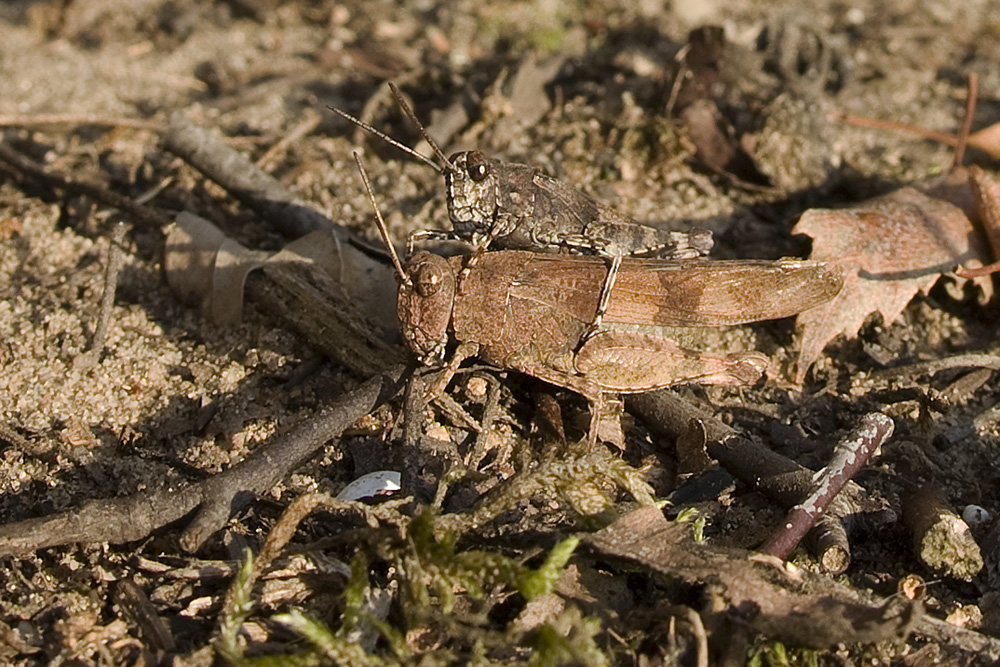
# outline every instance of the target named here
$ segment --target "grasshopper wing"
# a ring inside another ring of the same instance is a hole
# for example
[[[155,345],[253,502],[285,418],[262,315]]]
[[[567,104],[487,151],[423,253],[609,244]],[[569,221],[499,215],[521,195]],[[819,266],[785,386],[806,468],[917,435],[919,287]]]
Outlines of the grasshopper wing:
[[[622,263],[604,318],[604,322],[668,327],[723,326],[787,317],[829,301],[841,290],[843,277],[821,262],[797,260],[666,260],[625,258]],[[594,258],[520,254],[520,270],[510,285],[510,298],[531,301],[562,310],[585,322],[592,321],[596,311],[600,287],[607,273],[606,263]]]
[[[599,385],[605,390],[621,392],[640,392],[687,382],[730,386],[752,384],[759,378],[767,366],[767,356],[754,352],[719,355],[686,349],[671,340],[641,333],[606,329],[588,339],[578,352],[575,361],[576,370],[586,379]]]
[[[829,301],[840,292],[843,282],[842,275],[820,262],[793,260],[766,261],[758,260],[694,260],[680,261],[627,260],[623,263],[608,306],[605,322],[669,326],[725,326],[787,317]]]

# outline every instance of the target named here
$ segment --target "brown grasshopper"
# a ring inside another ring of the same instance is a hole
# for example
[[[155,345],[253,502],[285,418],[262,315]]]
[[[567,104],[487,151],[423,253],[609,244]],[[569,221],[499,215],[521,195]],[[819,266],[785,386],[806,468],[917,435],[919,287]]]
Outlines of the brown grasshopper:
[[[464,279],[488,248],[553,252],[563,251],[601,256],[609,263],[600,292],[599,305],[592,319],[590,333],[596,332],[606,309],[623,258],[630,256],[652,256],[677,259],[707,255],[713,244],[711,232],[698,228],[683,232],[668,231],[640,224],[605,204],[530,165],[505,162],[476,150],[456,153],[447,158],[391,82],[390,88],[397,102],[433,150],[441,165],[341,110],[329,108],[357,125],[427,164],[444,175],[447,191],[447,203],[453,232],[430,231],[417,232],[409,238],[408,251],[416,240],[457,238],[473,245],[475,249],[460,277]]]
[[[621,328],[617,326],[698,327],[733,325],[786,317],[831,300],[842,288],[842,277],[819,262],[801,261],[624,259],[608,302],[603,327],[589,336],[589,328],[601,303],[595,287],[605,279],[606,267],[599,258],[551,255],[511,250],[487,253],[467,275],[462,291],[455,289],[464,264],[464,257],[446,258],[421,250],[402,264],[394,250],[360,157],[355,156],[382,234],[396,267],[400,282],[397,310],[404,337],[418,358],[426,364],[442,364],[450,342],[457,342],[461,350],[451,368],[473,354],[493,366],[517,370],[583,395],[591,404],[590,441],[596,440],[598,421],[608,394],[636,393],[686,382],[722,385],[739,385],[755,383],[767,366],[767,357],[755,351],[720,355],[685,348],[668,338]]]

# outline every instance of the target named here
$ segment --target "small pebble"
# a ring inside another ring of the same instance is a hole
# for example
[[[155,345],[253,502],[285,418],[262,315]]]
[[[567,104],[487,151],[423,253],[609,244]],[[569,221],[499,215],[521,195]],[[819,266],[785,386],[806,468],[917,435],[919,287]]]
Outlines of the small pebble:
[[[971,527],[980,525],[989,521],[990,515],[986,509],[978,505],[970,504],[964,508],[962,515],[963,520]]]
[[[472,376],[466,383],[466,390],[470,398],[480,398],[485,397],[488,389],[488,383],[483,377]]]
[[[358,500],[374,496],[382,492],[389,492],[399,490],[401,481],[400,472],[382,470],[372,472],[361,476],[350,483],[337,494],[337,499],[344,501]]]

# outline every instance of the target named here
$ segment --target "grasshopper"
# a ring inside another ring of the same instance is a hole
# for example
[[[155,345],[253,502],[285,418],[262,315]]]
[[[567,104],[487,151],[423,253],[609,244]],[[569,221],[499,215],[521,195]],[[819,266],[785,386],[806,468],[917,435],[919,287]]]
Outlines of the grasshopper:
[[[583,395],[591,404],[590,441],[596,441],[599,417],[610,394],[643,392],[685,382],[721,385],[742,385],[755,383],[767,366],[767,357],[755,351],[723,355],[689,349],[667,338],[618,326],[697,327],[733,325],[790,316],[833,299],[842,286],[843,278],[820,262],[797,260],[622,259],[616,284],[608,300],[603,327],[591,335],[589,329],[601,302],[595,287],[605,279],[606,267],[600,258],[580,256],[561,256],[516,250],[487,252],[465,278],[463,290],[456,289],[460,274],[467,267],[463,257],[446,258],[426,251],[416,252],[403,264],[395,252],[359,155],[354,153],[383,238],[393,260],[400,284],[396,308],[405,340],[420,361],[429,365],[443,364],[450,343],[457,342],[460,351],[450,366],[454,369],[467,354],[497,367],[516,370]]]
[[[333,111],[442,173],[446,182],[448,211],[453,232],[427,231],[413,233],[408,241],[408,255],[415,241],[429,239],[459,239],[470,243],[475,249],[460,275],[461,283],[489,248],[587,254],[602,257],[608,263],[597,308],[586,337],[596,332],[604,315],[623,259],[629,256],[651,256],[678,259],[707,255],[713,244],[711,231],[697,228],[684,232],[666,231],[638,223],[609,206],[530,165],[505,162],[477,150],[459,152],[447,158],[394,85],[388,84],[398,104],[428,143],[441,164],[393,139],[384,133],[341,110],[330,107]]]

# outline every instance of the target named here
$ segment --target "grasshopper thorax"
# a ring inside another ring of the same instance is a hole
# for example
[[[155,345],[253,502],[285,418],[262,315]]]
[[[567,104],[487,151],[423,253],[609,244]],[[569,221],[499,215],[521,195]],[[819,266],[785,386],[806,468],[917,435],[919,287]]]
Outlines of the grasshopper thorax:
[[[401,283],[398,295],[397,310],[404,337],[410,347],[421,362],[430,365],[440,364],[443,360],[448,339],[448,328],[452,315],[456,281],[454,272],[445,258],[425,251],[415,253],[405,264],[404,271],[409,280]]]
[[[499,204],[499,186],[496,161],[488,158],[480,150],[454,153],[449,160],[455,169],[445,169],[449,216],[459,236],[469,239],[474,235],[488,231],[495,221]]]

